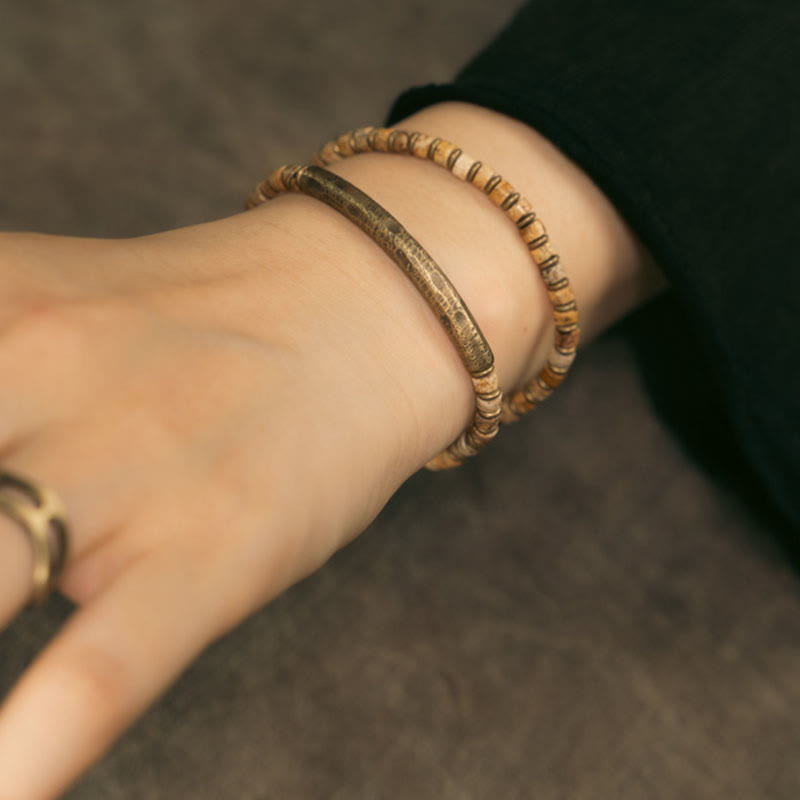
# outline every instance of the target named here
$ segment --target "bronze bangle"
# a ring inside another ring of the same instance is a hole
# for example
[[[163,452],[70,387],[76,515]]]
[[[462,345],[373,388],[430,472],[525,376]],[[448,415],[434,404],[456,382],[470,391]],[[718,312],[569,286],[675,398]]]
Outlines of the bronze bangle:
[[[439,470],[459,465],[464,459],[477,453],[497,434],[502,408],[502,395],[495,370],[493,353],[474,318],[455,288],[431,256],[400,222],[369,196],[343,178],[319,166],[287,165],[276,170],[254,190],[245,205],[250,209],[283,192],[299,191],[324,202],[349,219],[376,242],[406,274],[435,313],[451,339],[471,377],[476,398],[475,410],[471,424],[452,444],[425,465],[429,470]]]

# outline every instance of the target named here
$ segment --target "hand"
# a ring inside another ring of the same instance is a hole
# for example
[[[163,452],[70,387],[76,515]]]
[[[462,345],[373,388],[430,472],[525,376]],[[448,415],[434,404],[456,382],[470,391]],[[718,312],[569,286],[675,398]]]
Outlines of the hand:
[[[70,515],[72,552],[60,588],[81,607],[24,675],[0,709],[0,800],[53,798],[80,774],[207,644],[310,571],[367,526],[399,484],[457,437],[471,417],[474,402],[470,379],[440,325],[408,280],[367,237],[320,202],[286,195],[257,210],[212,223],[132,240],[112,241],[0,234],[0,371],[7,387],[0,402],[0,466],[58,491]],[[550,309],[545,291],[516,232],[479,193],[429,164],[411,159],[399,170],[394,156],[366,155],[335,168],[388,207],[431,252],[462,294],[494,350],[501,386],[506,390],[537,374],[549,347]],[[407,119],[405,128],[433,131],[485,157],[533,201],[568,268],[583,318],[584,341],[665,284],[648,255],[595,184],[545,139],[525,125],[485,109],[448,102]],[[10,620],[25,601],[30,585],[30,546],[15,524],[0,515],[0,626]]]
[[[329,259],[325,273],[315,274],[305,248],[300,265],[289,232],[270,228],[270,215],[259,210],[208,226],[123,243],[11,234],[0,236],[0,370],[6,384],[0,416],[0,466],[57,490],[70,514],[72,550],[60,589],[81,607],[23,677],[0,710],[0,798],[54,797],[96,758],[208,643],[313,569],[367,524],[424,453],[416,452],[404,390],[381,364],[384,341],[368,285],[342,281]],[[5,624],[27,599],[31,572],[29,542],[13,522],[0,515],[0,625]],[[232,240],[252,243],[256,252],[235,262],[224,257]]]

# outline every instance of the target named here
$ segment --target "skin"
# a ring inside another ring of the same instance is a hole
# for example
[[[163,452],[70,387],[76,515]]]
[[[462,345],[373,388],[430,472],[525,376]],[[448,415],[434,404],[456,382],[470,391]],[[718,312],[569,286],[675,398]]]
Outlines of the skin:
[[[472,384],[449,339],[410,282],[364,234],[320,202],[293,195],[212,223],[127,240],[104,240],[15,233],[0,234],[0,372],[11,389],[0,396],[0,464],[57,490],[70,513],[71,554],[59,588],[79,607],[59,634],[29,667],[0,707],[0,800],[55,798],[113,743],[207,645],[320,565],[367,526],[398,487],[469,424],[473,406]],[[494,349],[501,386],[507,390],[539,372],[552,338],[547,294],[513,225],[478,192],[435,166],[406,157],[372,154],[346,161],[334,168],[393,212],[428,249],[458,288]],[[501,114],[459,102],[432,106],[397,126],[443,135],[510,177],[537,209],[571,277],[582,316],[583,343],[664,287],[664,278],[632,231],[591,179],[538,132]],[[29,544],[12,521],[0,516],[0,625],[6,625],[27,602],[31,567]]]

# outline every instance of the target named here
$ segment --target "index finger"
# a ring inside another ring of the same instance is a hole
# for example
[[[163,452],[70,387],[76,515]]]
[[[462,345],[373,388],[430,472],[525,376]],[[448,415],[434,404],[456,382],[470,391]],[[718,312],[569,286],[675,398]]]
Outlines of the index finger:
[[[219,633],[219,611],[212,608],[212,594],[203,580],[186,579],[172,558],[147,555],[124,572],[100,595],[76,613],[28,669],[0,709],[0,797],[45,800],[59,796],[164,691],[199,652]]]

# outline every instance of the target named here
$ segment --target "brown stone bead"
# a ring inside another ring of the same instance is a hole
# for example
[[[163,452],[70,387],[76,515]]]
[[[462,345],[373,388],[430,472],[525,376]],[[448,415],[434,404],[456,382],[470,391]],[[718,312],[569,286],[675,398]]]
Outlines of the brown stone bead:
[[[507,212],[508,216],[513,220],[522,231],[525,227],[533,222],[537,217],[531,205],[524,197],[521,197]]]
[[[574,294],[572,288],[568,285],[556,290],[552,290],[548,289],[548,296],[552,304],[556,309],[570,303],[575,302]]]
[[[539,375],[539,379],[551,388],[557,388],[562,382],[565,376],[565,373],[554,372],[550,364],[548,363]]]
[[[524,242],[530,245],[531,242],[547,236],[546,230],[541,220],[536,217],[533,220],[520,229],[520,234]]]
[[[553,316],[557,326],[562,327],[577,325],[578,321],[578,312],[576,307],[576,309],[565,311],[555,311]]]
[[[537,404],[547,399],[553,391],[552,387],[541,379],[540,375],[522,391],[528,401],[534,404]]]
[[[557,255],[551,246],[549,240],[543,242],[537,247],[533,248],[529,248],[532,256],[537,264],[541,267],[551,259]]]
[[[565,374],[571,366],[576,356],[576,351],[574,348],[566,352],[562,352],[554,348],[551,352],[549,356],[548,362],[553,370]]]
[[[560,353],[575,352],[579,343],[580,333],[577,328],[558,328],[557,326],[554,346]]]
[[[514,201],[518,194],[512,185],[501,177],[497,183],[488,193],[490,200],[497,206],[502,207],[510,200]]]

